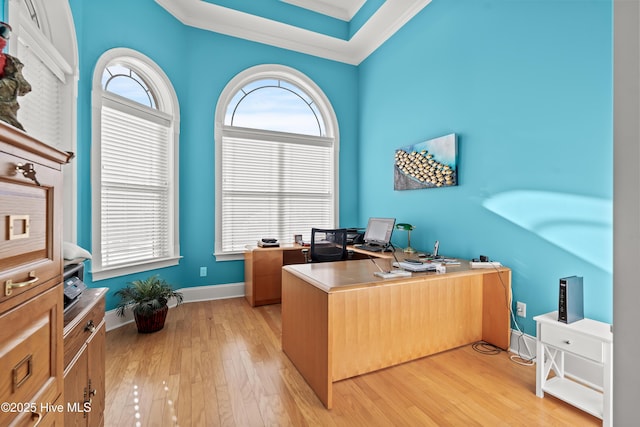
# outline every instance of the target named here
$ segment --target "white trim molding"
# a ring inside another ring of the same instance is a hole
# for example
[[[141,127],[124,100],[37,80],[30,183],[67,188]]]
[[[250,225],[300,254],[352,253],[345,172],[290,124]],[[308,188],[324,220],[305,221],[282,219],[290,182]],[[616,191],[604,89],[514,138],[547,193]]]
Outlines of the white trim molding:
[[[366,3],[366,0],[342,0],[339,5],[335,1],[331,2],[320,0],[280,0],[286,3],[290,4],[316,12],[344,21],[350,21],[364,4]]]
[[[387,0],[356,33],[351,39],[345,40],[269,19],[232,9],[201,0],[154,0],[162,7],[185,25],[270,45],[353,65],[358,65],[425,7],[429,4],[432,0]]]

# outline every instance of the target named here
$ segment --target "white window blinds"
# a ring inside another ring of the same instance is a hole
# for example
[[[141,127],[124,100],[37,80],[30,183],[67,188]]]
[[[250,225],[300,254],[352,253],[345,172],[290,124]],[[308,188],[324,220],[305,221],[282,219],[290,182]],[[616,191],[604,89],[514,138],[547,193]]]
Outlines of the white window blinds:
[[[333,139],[264,131],[239,130],[225,126],[222,139],[222,216],[221,239],[223,252],[243,251],[247,244],[255,244],[261,237],[272,237],[284,241],[293,241],[293,234],[303,234],[304,239],[309,240],[311,227],[331,227],[334,220],[334,198]]]
[[[18,113],[18,120],[29,134],[38,139],[61,149],[68,149],[68,142],[62,140],[61,128],[62,118],[62,104],[63,94],[62,89],[64,84],[45,62],[38,57],[33,49],[29,49],[21,43],[19,47],[20,60],[24,63],[23,74],[32,87],[32,91],[18,99],[20,106]]]
[[[103,268],[142,262],[172,256],[172,220],[169,200],[171,196],[170,179],[171,168],[169,162],[171,142],[171,121],[160,112],[142,108],[137,108],[109,100],[105,97],[103,101],[101,120],[102,139],[101,144],[101,259]]]

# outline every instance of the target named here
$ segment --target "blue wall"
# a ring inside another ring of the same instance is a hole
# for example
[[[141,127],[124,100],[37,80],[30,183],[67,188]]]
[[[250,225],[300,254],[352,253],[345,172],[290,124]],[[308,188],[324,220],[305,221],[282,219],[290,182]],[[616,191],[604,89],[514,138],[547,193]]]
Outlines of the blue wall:
[[[392,216],[418,226],[412,234],[412,246],[428,250],[438,238],[442,253],[469,259],[483,253],[511,268],[514,299],[527,303],[527,318],[518,324],[529,334],[535,335],[533,316],[557,309],[558,278],[570,275],[583,275],[585,288],[585,315],[603,321],[612,322],[612,196],[613,192],[612,65],[612,5],[610,1],[435,0],[360,66],[360,204],[361,222],[368,216]],[[449,133],[458,134],[459,183],[457,187],[403,191],[393,191],[393,157],[395,149]],[[396,233],[394,240],[401,245],[406,244],[406,234]]]
[[[518,323],[529,334],[536,334],[532,316],[556,309],[558,279],[572,274],[585,276],[585,315],[604,321],[612,320],[612,1],[435,0],[361,65],[355,67],[183,26],[151,0],[98,2],[71,0],[80,52],[78,140],[79,194],[79,244],[91,248],[90,152],[91,148],[91,80],[95,63],[102,53],[113,47],[131,47],[158,62],[172,81],[181,104],[180,179],[180,224],[182,259],[180,265],[159,272],[178,287],[243,282],[243,262],[214,262],[214,169],[213,120],[216,101],[227,82],[243,69],[262,63],[279,63],[296,68],[314,80],[328,94],[338,117],[341,135],[340,168],[340,222],[342,226],[364,225],[368,216],[392,216],[418,226],[412,234],[412,246],[427,250],[439,239],[442,253],[467,258],[485,254],[512,268],[514,299],[527,303],[527,319]],[[393,190],[393,155],[396,148],[453,132],[459,136],[459,187],[398,192]],[[115,289],[147,273],[92,283]],[[403,246],[407,235],[397,232],[393,240]],[[209,277],[199,278],[199,266],[208,266]],[[106,308],[113,308],[116,300],[110,295]]]
[[[340,207],[340,223],[349,226],[357,222],[357,169],[350,167],[357,156],[357,108],[358,96],[357,71],[355,67],[184,26],[151,0],[95,2],[71,0],[79,47],[80,71],[78,102],[78,143],[77,156],[79,179],[78,243],[85,248],[91,248],[91,190],[90,186],[91,142],[91,89],[94,66],[104,52],[115,47],[127,47],[140,51],[158,64],[172,81],[180,103],[181,113],[180,160],[180,241],[183,258],[179,266],[91,283],[93,287],[104,286],[111,288],[107,300],[107,309],[113,309],[117,300],[112,293],[131,280],[144,277],[156,272],[179,288],[204,285],[242,282],[244,278],[243,261],[216,262],[214,256],[214,147],[213,132],[215,105],[225,85],[238,73],[256,64],[275,63],[293,67],[313,79],[329,98],[337,115],[340,129]],[[199,277],[200,266],[208,266],[208,277]]]

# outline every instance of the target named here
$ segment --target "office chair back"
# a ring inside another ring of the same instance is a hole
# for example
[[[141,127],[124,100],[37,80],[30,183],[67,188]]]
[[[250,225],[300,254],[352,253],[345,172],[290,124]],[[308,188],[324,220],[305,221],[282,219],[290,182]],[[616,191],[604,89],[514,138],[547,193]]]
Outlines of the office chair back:
[[[322,229],[312,228],[311,236],[310,257],[312,262],[324,262],[346,260],[348,255],[347,250],[347,229]]]

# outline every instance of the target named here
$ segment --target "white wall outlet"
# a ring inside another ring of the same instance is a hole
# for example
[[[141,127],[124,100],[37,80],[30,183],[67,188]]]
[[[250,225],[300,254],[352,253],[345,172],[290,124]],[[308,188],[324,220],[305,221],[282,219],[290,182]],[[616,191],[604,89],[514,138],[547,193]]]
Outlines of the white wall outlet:
[[[517,302],[516,308],[516,312],[517,316],[521,317],[526,318],[526,304],[522,302]]]
[[[207,267],[205,266],[201,267],[200,268],[200,277],[206,277],[207,275]]]

